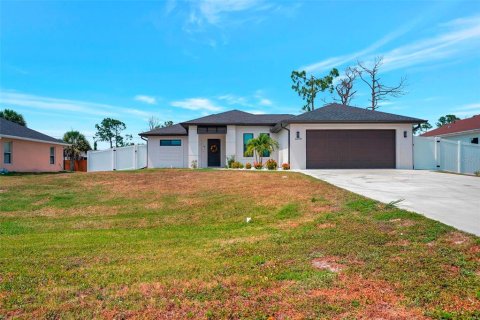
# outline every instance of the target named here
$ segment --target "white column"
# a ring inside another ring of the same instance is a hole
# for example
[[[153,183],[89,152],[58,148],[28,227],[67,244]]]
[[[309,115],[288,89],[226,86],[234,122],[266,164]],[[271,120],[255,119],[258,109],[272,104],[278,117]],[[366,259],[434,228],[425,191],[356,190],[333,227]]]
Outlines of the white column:
[[[435,168],[436,166],[435,170],[439,170],[441,165],[440,162],[440,156],[439,158],[440,152],[440,144],[441,138],[439,137],[435,137],[434,140],[434,150]]]
[[[463,142],[459,141],[457,143],[457,172],[460,173],[461,173],[461,155],[462,143]]]
[[[225,146],[226,154],[226,158],[228,158],[232,156],[236,156],[236,126],[234,125],[228,125],[227,127],[226,140],[226,148]]]
[[[197,131],[197,126],[189,126],[188,133],[188,167],[192,167],[192,162],[195,161],[197,162],[197,166],[200,166],[199,155],[199,139]]]

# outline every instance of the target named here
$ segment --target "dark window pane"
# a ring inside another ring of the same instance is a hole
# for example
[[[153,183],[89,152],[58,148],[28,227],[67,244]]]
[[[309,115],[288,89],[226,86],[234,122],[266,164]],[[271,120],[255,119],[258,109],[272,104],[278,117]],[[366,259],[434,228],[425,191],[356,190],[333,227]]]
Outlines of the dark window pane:
[[[471,140],[472,145],[473,144],[479,144],[479,138],[477,137],[473,138]]]
[[[11,164],[11,153],[4,153],[4,163],[7,164]]]
[[[263,157],[270,157],[270,152],[268,151],[264,151],[263,153]],[[265,135],[270,136],[270,134],[268,133],[262,133],[259,135]]]
[[[177,139],[173,140],[160,140],[160,146],[181,146],[181,141],[180,139]]]
[[[247,145],[250,140],[253,139],[253,133],[244,133],[243,136],[243,147],[244,157],[251,157],[254,155],[251,153],[247,153]]]

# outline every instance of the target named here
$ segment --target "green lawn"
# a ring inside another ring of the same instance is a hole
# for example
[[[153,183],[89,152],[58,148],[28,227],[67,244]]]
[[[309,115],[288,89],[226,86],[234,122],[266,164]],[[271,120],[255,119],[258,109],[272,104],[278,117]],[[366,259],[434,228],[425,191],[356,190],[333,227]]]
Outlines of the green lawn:
[[[189,318],[308,319],[312,318],[339,319],[422,319],[480,319],[480,239],[418,215],[367,199],[297,173],[199,170],[144,170],[133,172],[0,176],[0,318],[45,318],[49,319],[80,318]],[[252,217],[250,224],[245,222],[246,217]]]

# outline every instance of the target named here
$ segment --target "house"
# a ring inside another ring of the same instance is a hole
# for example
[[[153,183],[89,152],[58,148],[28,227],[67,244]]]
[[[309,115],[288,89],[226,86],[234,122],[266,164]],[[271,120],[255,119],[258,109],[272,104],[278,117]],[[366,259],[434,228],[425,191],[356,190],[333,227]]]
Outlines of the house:
[[[466,143],[479,144],[480,132],[480,115],[475,115],[473,117],[461,120],[457,120],[452,123],[443,125],[442,127],[429,131],[420,136],[427,137],[440,137],[447,140],[461,141]]]
[[[258,115],[236,110],[210,115],[164,128],[160,128],[141,133],[141,137],[147,140],[147,164],[149,168],[176,167],[190,167],[194,161],[200,168],[213,167],[225,167],[227,157],[234,156],[236,161],[253,163],[254,158],[245,153],[248,141],[264,133],[269,135],[279,143],[279,149],[264,157],[275,159],[279,164],[290,163],[292,169],[343,168],[386,168],[413,169],[412,126],[426,121],[420,119],[337,104],[329,104],[321,108],[295,116],[288,114],[262,114]]]
[[[69,145],[62,141],[46,135],[34,130],[0,118],[0,169],[17,172],[47,172],[60,171],[64,170],[63,165],[63,151],[64,147]]]

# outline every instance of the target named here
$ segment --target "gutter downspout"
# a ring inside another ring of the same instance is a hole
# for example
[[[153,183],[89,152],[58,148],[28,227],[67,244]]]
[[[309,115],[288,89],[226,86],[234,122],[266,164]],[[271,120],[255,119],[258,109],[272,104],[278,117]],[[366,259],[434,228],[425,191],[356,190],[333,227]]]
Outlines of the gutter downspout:
[[[288,163],[290,166],[290,129],[287,128],[283,126],[283,123],[280,123],[280,127],[283,129],[288,131]]]
[[[140,136],[142,140],[146,141],[147,145],[147,151],[146,155],[147,159],[146,158],[147,162],[146,168],[148,168],[148,163],[149,159],[148,154],[148,139],[146,139],[142,136]]]

